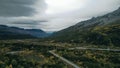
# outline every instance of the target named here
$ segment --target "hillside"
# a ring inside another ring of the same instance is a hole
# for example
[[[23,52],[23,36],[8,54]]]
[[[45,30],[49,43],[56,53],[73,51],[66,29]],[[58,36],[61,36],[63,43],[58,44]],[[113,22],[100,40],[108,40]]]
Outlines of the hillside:
[[[56,41],[63,42],[67,42],[82,43],[88,43],[100,45],[119,45],[120,43],[119,44],[120,38],[119,36],[120,32],[119,34],[120,30],[120,8],[115,11],[110,13],[103,16],[101,16],[94,18],[91,19],[86,21],[80,22],[77,24],[66,29],[60,31],[53,34],[52,39],[54,39]]]
[[[95,17],[94,17],[90,19],[85,21],[79,22],[77,24],[70,27],[66,29],[64,29],[56,33],[58,33],[67,32],[76,30],[79,31],[86,29],[88,29],[95,26],[101,26],[109,24],[120,19],[120,8],[119,8],[113,12],[107,14],[103,16]]]
[[[49,36],[50,34],[47,33],[42,30],[38,29],[26,29],[26,30],[28,33],[29,34],[35,37],[42,38]]]
[[[9,27],[4,25],[0,25],[0,39],[19,39],[32,38],[37,38],[46,37],[48,34],[41,30],[35,29],[24,29],[16,27]]]

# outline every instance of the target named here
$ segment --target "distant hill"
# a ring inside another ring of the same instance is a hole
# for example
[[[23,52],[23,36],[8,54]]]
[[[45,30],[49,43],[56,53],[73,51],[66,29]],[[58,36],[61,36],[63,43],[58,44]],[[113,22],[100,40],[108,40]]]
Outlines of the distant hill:
[[[104,45],[118,45],[120,44],[119,40],[120,42],[120,36],[119,38],[120,32],[120,8],[115,11],[110,13],[103,16],[96,17],[96,18],[94,17],[91,19],[77,23],[77,24],[68,28],[57,32],[52,35],[52,39],[56,40],[55,41],[63,42],[67,42],[82,43],[87,43]]]
[[[49,36],[50,34],[43,31],[44,30],[36,29],[26,29],[26,30],[28,33],[29,34],[35,37],[42,38]]]
[[[31,38],[39,38],[48,36],[49,35],[45,32],[41,30],[37,29],[26,29],[15,27],[9,27],[5,25],[0,25],[0,39],[18,39]]]

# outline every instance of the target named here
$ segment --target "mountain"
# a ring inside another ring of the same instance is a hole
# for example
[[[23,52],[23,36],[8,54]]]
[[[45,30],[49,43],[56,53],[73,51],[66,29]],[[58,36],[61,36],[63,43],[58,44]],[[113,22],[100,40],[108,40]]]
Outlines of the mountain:
[[[0,25],[0,39],[18,39],[31,38],[37,38],[46,37],[49,35],[47,33],[41,30],[37,29],[26,29],[15,27],[9,27],[5,25]]]
[[[53,34],[51,38],[55,40],[56,41],[63,42],[67,42],[82,43],[89,43],[93,44],[108,45],[114,45],[114,43],[116,43],[115,46],[117,43],[117,46],[119,42],[117,41],[120,41],[120,36],[119,38],[120,32],[120,8],[118,9],[113,12],[107,14],[103,16],[95,17],[92,18],[88,20],[80,22],[75,25],[63,30],[57,32]],[[114,37],[114,41],[113,39]]]
[[[88,29],[90,26],[90,28],[94,26],[101,26],[109,24],[120,19],[120,8],[115,11],[111,13],[107,14],[103,16],[95,17],[97,18],[94,17],[88,20],[80,22],[75,25],[68,28],[60,31],[56,33],[66,32],[67,30],[67,32],[75,30],[76,30],[80,31],[78,30]]]
[[[36,37],[41,38],[43,38],[49,36],[50,34],[43,31],[39,29],[26,29],[26,30],[28,33],[29,34]]]

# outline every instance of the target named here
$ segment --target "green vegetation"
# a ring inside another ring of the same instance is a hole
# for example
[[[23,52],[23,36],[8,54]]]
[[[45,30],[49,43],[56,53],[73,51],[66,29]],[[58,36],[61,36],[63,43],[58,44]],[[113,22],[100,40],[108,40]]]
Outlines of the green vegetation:
[[[105,51],[101,51],[87,50],[68,50],[64,49],[66,50],[59,50],[55,52],[62,56],[75,63],[81,67],[82,68],[120,68],[120,63],[119,65],[120,61],[120,52],[115,52]]]
[[[58,48],[62,48],[58,46],[54,46],[49,44],[49,45],[45,43],[41,42],[40,41],[35,39],[30,39],[32,40],[1,40],[0,43],[0,68],[57,68],[55,67],[59,68],[63,68],[66,67],[66,64],[65,64],[60,60],[49,53],[47,52],[50,50],[52,50]]]
[[[115,24],[102,26],[96,26],[82,30],[78,31],[76,30],[74,31],[73,29],[73,32],[69,31],[66,33],[59,36],[54,37],[50,38],[40,39],[25,39],[23,40],[17,39],[15,35],[11,38],[16,38],[16,40],[12,40],[10,37],[10,40],[0,40],[0,68],[72,68],[72,67],[63,61],[58,58],[54,57],[53,55],[48,52],[51,50],[56,50],[56,54],[58,54],[73,62],[83,68],[120,68],[120,64],[119,66],[120,60],[120,52],[105,51],[83,50],[69,50],[69,48],[79,47],[92,48],[105,48],[118,49],[119,51],[120,47],[119,45],[120,43],[120,24],[118,23]],[[9,36],[5,36],[6,38]],[[24,34],[23,39],[25,35]],[[20,36],[21,37],[22,39],[22,36]]]
[[[110,45],[119,46],[120,42],[119,43],[120,39],[120,35],[119,37],[120,33],[120,24],[113,24],[115,25],[110,25],[106,26],[96,27],[92,30],[83,36],[84,40],[88,43],[90,43],[98,45]]]
[[[119,48],[120,41],[119,43],[120,39],[120,35],[119,37],[120,33],[120,24],[118,23],[120,21],[116,21],[118,22],[116,23],[117,22],[112,23],[108,25],[100,26],[95,26],[95,25],[91,27],[91,26],[87,28],[86,26],[86,29],[84,29],[76,30],[78,29],[74,30],[70,30],[65,32],[63,31],[64,33],[61,32],[61,33],[57,35],[52,37],[51,39],[54,39],[54,42],[64,42],[73,43],[77,43],[82,44],[80,43],[89,44],[98,45],[113,46],[118,46]]]
[[[69,48],[78,46],[85,47],[95,47],[95,45],[84,45],[86,46],[79,44],[61,43],[55,43],[52,41],[44,41],[37,39],[29,39],[24,40],[1,40],[0,43],[0,68],[72,68],[72,67],[63,61],[58,58],[55,57],[47,51],[54,50],[56,50],[56,54],[58,54],[75,63],[81,67],[86,68],[86,67],[91,68],[97,68],[95,67],[102,68],[100,67],[107,68],[119,68],[120,66],[119,64],[120,60],[120,52],[101,51],[83,50],[69,50]],[[120,48],[118,48],[116,49],[120,49]],[[98,48],[97,46],[96,48]],[[104,46],[103,48],[105,48]]]

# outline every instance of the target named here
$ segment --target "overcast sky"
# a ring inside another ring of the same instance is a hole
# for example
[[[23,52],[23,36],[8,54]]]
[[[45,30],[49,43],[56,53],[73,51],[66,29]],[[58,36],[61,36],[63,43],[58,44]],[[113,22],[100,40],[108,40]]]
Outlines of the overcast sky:
[[[120,7],[120,0],[0,0],[0,24],[2,24],[6,25],[19,27],[23,28],[32,29],[41,29],[45,31],[57,31],[66,28],[75,24],[81,21],[89,19],[93,17],[101,16],[102,15],[106,14],[115,10],[119,7]]]

